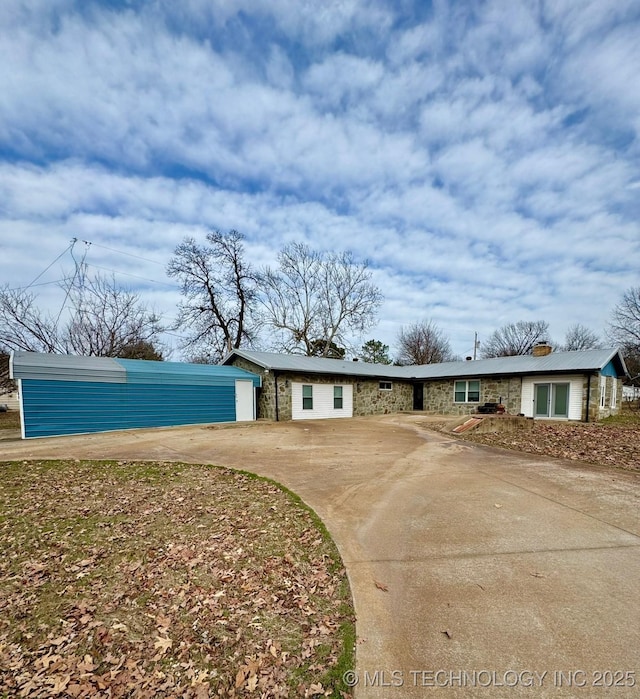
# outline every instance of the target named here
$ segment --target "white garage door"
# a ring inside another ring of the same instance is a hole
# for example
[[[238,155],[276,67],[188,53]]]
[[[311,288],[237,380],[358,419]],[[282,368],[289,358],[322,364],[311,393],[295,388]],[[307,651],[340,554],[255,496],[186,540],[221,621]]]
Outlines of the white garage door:
[[[353,386],[349,384],[342,384],[292,383],[292,420],[353,417]]]

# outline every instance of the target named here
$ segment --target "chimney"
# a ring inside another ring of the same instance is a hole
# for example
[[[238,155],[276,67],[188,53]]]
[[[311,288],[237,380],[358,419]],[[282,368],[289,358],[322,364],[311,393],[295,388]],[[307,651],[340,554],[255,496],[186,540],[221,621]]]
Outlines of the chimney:
[[[546,341],[539,342],[533,347],[532,354],[535,357],[540,357],[549,355],[553,350],[552,346]]]

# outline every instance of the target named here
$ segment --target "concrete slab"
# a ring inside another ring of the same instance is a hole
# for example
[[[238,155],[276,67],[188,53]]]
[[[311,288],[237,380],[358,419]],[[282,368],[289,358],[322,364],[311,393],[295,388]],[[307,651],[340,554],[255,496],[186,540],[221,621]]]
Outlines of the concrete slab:
[[[238,467],[275,478],[299,494],[323,518],[341,550],[351,582],[357,613],[357,697],[639,697],[640,657],[638,652],[640,556],[640,478],[635,474],[470,445],[427,430],[428,422],[418,415],[296,423],[262,423],[224,428],[184,428],[1,443],[0,458],[98,458],[182,460]]]

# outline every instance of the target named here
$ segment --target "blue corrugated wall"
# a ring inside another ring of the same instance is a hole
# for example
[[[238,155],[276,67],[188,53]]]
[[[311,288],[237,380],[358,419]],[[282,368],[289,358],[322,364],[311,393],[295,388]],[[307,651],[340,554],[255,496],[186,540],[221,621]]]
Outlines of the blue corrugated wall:
[[[22,394],[25,437],[32,437],[86,433],[133,428],[153,427],[235,421],[235,382],[227,380],[227,385],[165,385],[145,383],[114,383],[37,380],[22,380]]]

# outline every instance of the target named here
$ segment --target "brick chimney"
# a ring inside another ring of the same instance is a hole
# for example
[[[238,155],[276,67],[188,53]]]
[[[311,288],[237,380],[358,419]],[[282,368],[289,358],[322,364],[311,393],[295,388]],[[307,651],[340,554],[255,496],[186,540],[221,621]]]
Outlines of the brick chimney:
[[[552,346],[546,341],[539,342],[533,347],[532,354],[535,357],[540,357],[549,355],[553,350]]]

